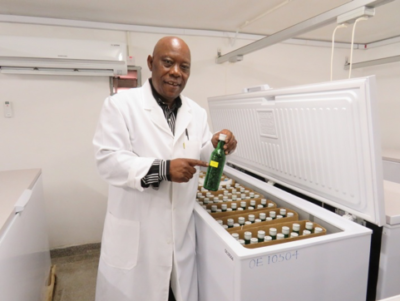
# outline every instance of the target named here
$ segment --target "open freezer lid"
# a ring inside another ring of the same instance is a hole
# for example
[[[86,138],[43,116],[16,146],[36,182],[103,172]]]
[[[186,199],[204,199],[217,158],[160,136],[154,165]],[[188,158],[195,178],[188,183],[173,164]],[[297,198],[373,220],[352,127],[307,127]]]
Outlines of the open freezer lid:
[[[377,123],[378,114],[375,76],[300,86],[209,98],[209,110],[214,131],[226,128],[231,130],[238,141],[237,151],[228,158],[228,162],[280,184],[355,215],[380,226],[385,224],[381,147]]]

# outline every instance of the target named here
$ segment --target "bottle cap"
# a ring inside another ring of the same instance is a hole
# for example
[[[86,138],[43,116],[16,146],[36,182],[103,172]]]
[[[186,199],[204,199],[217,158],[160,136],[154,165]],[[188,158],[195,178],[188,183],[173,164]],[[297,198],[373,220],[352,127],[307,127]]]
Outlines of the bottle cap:
[[[239,241],[241,245],[245,245],[245,241],[243,239],[239,239]]]
[[[239,183],[235,183],[235,187],[240,187],[240,184]]]
[[[236,203],[232,203],[231,206],[232,209],[236,209],[237,208],[237,204]]]
[[[245,225],[251,225],[253,223],[251,221],[247,221],[246,220]]]
[[[280,219],[284,217],[281,215],[277,215],[276,218],[279,219]]]
[[[300,224],[295,223],[292,225],[292,229],[295,231],[299,231],[300,229]]]
[[[252,233],[248,231],[244,232],[244,237],[247,241],[248,240],[252,237]]]
[[[290,237],[298,237],[298,233],[292,232],[291,231]]]
[[[315,233],[319,233],[323,232],[323,229],[320,227],[315,227],[314,231]]]
[[[221,209],[226,210],[227,208],[227,204],[221,204]]]
[[[198,198],[202,196],[202,193],[200,192],[198,192],[197,195]]]
[[[228,196],[223,196],[223,201],[226,202],[228,201]]]
[[[275,228],[270,228],[269,230],[269,234],[273,236],[275,236],[277,233],[277,229]]]
[[[266,213],[265,213],[261,212],[263,213],[259,213],[259,217],[261,220],[265,220],[266,216]]]
[[[245,199],[246,198],[246,194],[242,194],[240,195],[242,199]]]
[[[250,192],[249,195],[251,198],[254,198],[254,192]]]
[[[269,241],[273,240],[272,239],[272,237],[270,236],[265,236],[264,238],[264,242]]]
[[[263,205],[259,204],[258,206],[257,204],[257,209],[261,209],[264,208]]]
[[[270,211],[269,214],[269,216],[273,218],[276,217],[276,212],[274,211]]]
[[[250,210],[254,210],[254,207],[250,206],[246,209]]]
[[[245,210],[241,207],[240,207],[236,210],[241,211]]]
[[[251,244],[255,244],[258,243],[258,239],[256,238],[251,238],[250,241]]]
[[[239,234],[237,233],[232,233],[232,236],[237,240],[239,240]]]
[[[284,239],[285,238],[284,234],[280,233],[279,233],[275,236],[277,236],[277,240]]]
[[[257,234],[258,238],[264,238],[265,236],[265,231],[261,230],[258,230]]]
[[[228,229],[228,226],[227,225],[223,225],[224,229]]]
[[[287,215],[287,217],[293,217],[294,215],[294,213],[292,212],[288,212]]]
[[[268,203],[267,207],[270,208],[274,207],[274,204],[272,203]]]
[[[255,200],[251,200],[250,203],[251,206],[255,207],[256,205],[256,201]]]
[[[241,201],[240,203],[241,207],[246,207],[246,205],[247,205],[245,201]]]
[[[214,197],[213,199],[214,203],[218,203],[219,202],[219,198],[218,197]]]
[[[240,224],[238,223],[234,223],[233,227],[240,227]]]
[[[239,224],[244,224],[245,222],[245,218],[243,217],[238,217],[238,220]]]
[[[289,234],[290,232],[290,228],[286,226],[283,226],[282,229],[282,233],[285,234]]]
[[[219,135],[219,140],[224,141],[225,141],[226,137],[226,135],[221,133]]]
[[[311,234],[311,231],[307,230],[303,230],[303,235],[307,235]]]
[[[223,221],[221,220],[217,220],[217,222],[221,225],[223,225]]]
[[[311,222],[306,222],[305,228],[309,230],[312,230],[313,228],[313,223]]]
[[[203,202],[206,204],[210,203],[209,202],[209,198],[207,197],[203,199],[205,200]]]
[[[280,214],[282,215],[286,215],[286,209],[282,208],[280,210]]]
[[[273,220],[272,217],[266,217],[266,221],[272,221]]]
[[[265,199],[261,199],[261,203],[262,205],[266,205],[267,204],[267,200]]]
[[[211,207],[211,211],[214,212],[216,212],[217,208],[217,205],[212,205]]]
[[[254,196],[255,198],[259,198],[261,196],[259,194],[255,194]]]
[[[255,215],[251,214],[249,215],[248,216],[248,220],[250,221],[254,221],[255,219]]]
[[[237,197],[236,195],[232,195],[232,201],[234,201],[238,198]]]
[[[262,220],[260,219],[255,219],[255,223],[262,222]]]
[[[232,219],[227,219],[227,225],[229,226],[233,226],[234,222],[234,220]]]

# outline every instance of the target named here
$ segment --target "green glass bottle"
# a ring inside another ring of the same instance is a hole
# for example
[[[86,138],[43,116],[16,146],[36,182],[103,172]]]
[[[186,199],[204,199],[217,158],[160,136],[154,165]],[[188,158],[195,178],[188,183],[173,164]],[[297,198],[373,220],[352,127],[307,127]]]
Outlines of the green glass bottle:
[[[218,144],[217,146],[211,154],[209,164],[203,186],[206,190],[217,191],[219,188],[219,186],[225,163],[225,153],[223,148],[225,143],[226,135],[224,134],[220,134]]]

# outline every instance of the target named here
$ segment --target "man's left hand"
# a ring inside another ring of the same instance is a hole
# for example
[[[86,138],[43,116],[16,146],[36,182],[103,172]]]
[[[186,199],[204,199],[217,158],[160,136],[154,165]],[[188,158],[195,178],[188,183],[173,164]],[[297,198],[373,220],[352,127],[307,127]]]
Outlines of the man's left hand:
[[[236,141],[235,137],[232,132],[226,129],[223,130],[213,135],[212,140],[211,140],[214,147],[215,148],[217,147],[219,138],[219,134],[221,134],[221,133],[226,135],[225,145],[224,146],[225,154],[228,155],[233,152],[236,148],[237,144],[237,139]]]

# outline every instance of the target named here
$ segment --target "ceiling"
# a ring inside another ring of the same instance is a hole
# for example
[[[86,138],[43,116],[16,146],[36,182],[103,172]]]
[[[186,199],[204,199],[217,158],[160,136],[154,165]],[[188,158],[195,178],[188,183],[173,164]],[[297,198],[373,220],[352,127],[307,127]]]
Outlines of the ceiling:
[[[132,0],[23,0],[0,0],[0,14],[5,15],[30,16],[111,23],[193,29],[200,29],[233,32],[270,35],[329,10],[349,2],[349,0],[272,0],[265,1],[255,0],[184,0],[148,0],[144,1]],[[369,43],[394,37],[400,36],[400,0],[394,1],[376,8],[376,16],[365,22],[358,23],[355,38],[355,43]],[[331,24],[297,37],[300,38],[329,41],[336,24]],[[335,40],[343,42],[351,42],[351,26],[337,32]],[[255,20],[247,25],[240,26],[251,20]],[[271,12],[261,17],[267,10]]]

